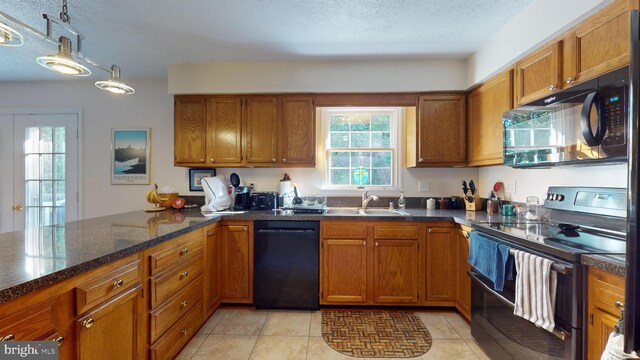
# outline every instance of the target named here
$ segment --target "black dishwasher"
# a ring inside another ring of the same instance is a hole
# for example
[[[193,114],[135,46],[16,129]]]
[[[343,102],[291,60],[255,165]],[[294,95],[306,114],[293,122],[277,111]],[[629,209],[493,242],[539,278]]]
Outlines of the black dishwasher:
[[[294,309],[313,310],[319,308],[319,221],[277,221],[254,221],[254,306],[259,309]]]

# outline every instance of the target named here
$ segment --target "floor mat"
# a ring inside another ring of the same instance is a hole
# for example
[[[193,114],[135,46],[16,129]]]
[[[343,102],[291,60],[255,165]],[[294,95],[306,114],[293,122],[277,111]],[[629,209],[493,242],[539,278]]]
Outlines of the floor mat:
[[[346,355],[357,357],[395,357],[399,358],[406,357],[417,357],[427,352],[432,344],[431,336],[422,321],[412,312],[398,311],[351,309],[322,309],[322,336],[326,343],[335,350]]]

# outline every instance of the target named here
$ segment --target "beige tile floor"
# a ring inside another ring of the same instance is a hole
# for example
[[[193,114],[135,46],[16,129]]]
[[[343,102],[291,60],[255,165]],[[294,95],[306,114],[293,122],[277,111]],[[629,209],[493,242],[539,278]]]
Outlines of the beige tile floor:
[[[268,360],[272,359],[283,360],[333,360],[356,359],[339,353],[329,347],[321,337],[321,312],[295,311],[268,311],[237,309],[218,309],[176,358],[182,360],[199,359],[244,360]],[[443,359],[489,359],[482,351],[471,337],[469,324],[456,312],[416,312],[429,330],[433,339],[432,347],[427,353],[414,359],[430,360]]]

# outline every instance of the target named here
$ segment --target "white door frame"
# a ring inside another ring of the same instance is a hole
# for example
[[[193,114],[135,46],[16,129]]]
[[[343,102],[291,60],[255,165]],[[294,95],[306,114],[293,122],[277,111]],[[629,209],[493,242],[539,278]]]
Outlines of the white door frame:
[[[83,219],[83,173],[82,169],[83,159],[83,112],[82,108],[13,108],[0,108],[0,115],[56,115],[65,114],[76,115],[78,120],[78,154],[76,167],[78,171],[78,198],[77,202],[78,216],[77,220]]]

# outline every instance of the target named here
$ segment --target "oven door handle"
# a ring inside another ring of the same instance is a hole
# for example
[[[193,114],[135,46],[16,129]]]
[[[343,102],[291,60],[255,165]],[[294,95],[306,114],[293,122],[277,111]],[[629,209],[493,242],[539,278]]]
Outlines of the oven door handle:
[[[493,289],[486,284],[471,270],[468,274],[474,282],[478,284],[484,288],[484,290],[488,292],[506,305],[513,309],[515,308],[515,304]],[[552,332],[552,334],[564,341],[571,338],[571,333],[567,332],[556,327]]]

